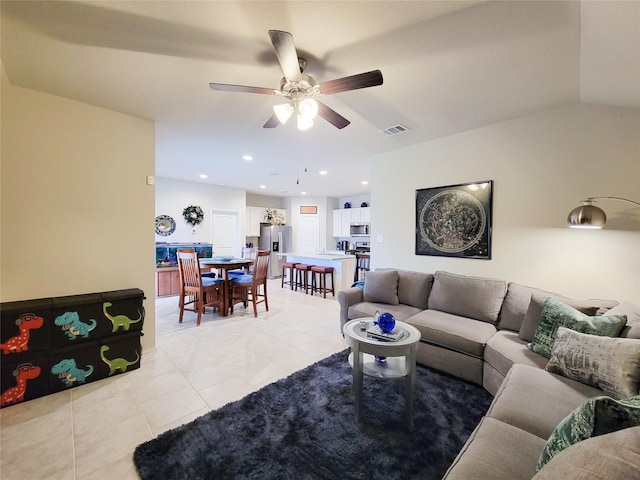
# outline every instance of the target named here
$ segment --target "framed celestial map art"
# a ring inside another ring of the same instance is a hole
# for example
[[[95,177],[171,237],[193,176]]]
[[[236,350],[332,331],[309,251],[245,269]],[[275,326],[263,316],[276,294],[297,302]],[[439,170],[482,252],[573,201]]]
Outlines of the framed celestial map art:
[[[416,229],[415,254],[420,255],[442,256],[481,259],[491,259],[492,192],[493,188],[493,180],[479,182],[416,190]]]

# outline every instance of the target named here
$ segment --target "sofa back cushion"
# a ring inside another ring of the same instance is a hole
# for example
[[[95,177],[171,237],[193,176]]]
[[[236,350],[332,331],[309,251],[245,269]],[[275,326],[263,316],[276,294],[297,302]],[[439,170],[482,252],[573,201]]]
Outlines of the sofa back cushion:
[[[398,272],[398,297],[399,303],[424,310],[428,309],[428,301],[433,283],[434,277],[433,273],[428,273],[404,270],[385,267],[378,267],[375,271],[392,271],[394,270]]]
[[[398,283],[398,298],[400,303],[419,308],[424,310],[428,308],[428,301],[433,283],[434,279],[433,274],[399,270],[398,272],[399,276]]]
[[[570,299],[556,293],[532,287],[521,285],[511,281],[508,285],[508,290],[502,306],[498,328],[500,330],[506,329],[518,332],[520,331],[530,306],[532,295],[537,294],[546,298],[550,296],[558,299],[568,304],[577,305],[598,306],[597,311],[592,315],[603,315],[605,311],[616,306],[618,302],[610,300],[593,300],[583,301]],[[539,311],[532,329],[528,326],[522,336],[526,341],[530,341],[540,313]]]
[[[552,298],[561,302],[566,305],[568,305],[586,315],[595,316],[598,312],[602,312],[600,305],[595,304],[598,301],[586,300],[579,300],[568,298],[553,294],[544,294],[540,292],[536,292],[531,296],[531,300],[523,322],[519,331],[519,337],[523,340],[530,342],[533,340],[544,305],[547,298]]]
[[[629,302],[621,302],[620,304],[607,311],[607,315],[626,315],[627,319],[627,324],[620,334],[621,337],[640,339],[640,305]]]
[[[429,308],[449,313],[495,324],[497,321],[499,312],[507,290],[506,281],[481,277],[459,275],[441,271],[437,271],[434,276],[434,282],[428,302]]]
[[[389,270],[387,271],[371,271],[366,274],[363,295],[364,302],[381,303],[395,305],[399,305],[398,292],[398,279],[399,275],[397,270]]]

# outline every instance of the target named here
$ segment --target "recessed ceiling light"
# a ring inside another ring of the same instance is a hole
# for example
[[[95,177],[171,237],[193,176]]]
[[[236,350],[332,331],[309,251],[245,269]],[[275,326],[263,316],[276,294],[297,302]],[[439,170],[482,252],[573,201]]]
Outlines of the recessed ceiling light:
[[[327,175],[328,172],[325,170],[320,170],[319,173],[321,175]]]
[[[260,185],[259,188],[264,189],[266,188],[266,185]]]
[[[368,181],[365,180],[360,183],[363,185],[368,185]]]
[[[205,174],[200,174],[199,177],[203,179],[205,179],[209,177]]]
[[[306,195],[306,193],[304,190],[302,193],[301,191],[301,195]]]
[[[249,161],[253,160],[253,157],[250,155],[244,155],[242,158],[244,159],[242,160]]]

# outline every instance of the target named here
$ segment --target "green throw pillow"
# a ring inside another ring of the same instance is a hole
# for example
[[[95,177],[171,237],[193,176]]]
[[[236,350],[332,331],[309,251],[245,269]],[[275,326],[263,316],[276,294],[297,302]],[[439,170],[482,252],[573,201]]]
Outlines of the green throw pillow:
[[[549,359],[555,339],[556,331],[560,325],[582,333],[612,337],[617,337],[626,324],[627,318],[623,315],[599,316],[589,316],[549,296],[545,301],[539,321],[532,342],[527,345],[532,351]]]
[[[588,399],[584,404],[575,410],[559,423],[550,436],[536,466],[536,472],[540,470],[547,462],[561,451],[576,443],[589,438],[610,433],[634,426],[640,426],[640,396],[635,396],[625,400],[615,400],[605,395]]]

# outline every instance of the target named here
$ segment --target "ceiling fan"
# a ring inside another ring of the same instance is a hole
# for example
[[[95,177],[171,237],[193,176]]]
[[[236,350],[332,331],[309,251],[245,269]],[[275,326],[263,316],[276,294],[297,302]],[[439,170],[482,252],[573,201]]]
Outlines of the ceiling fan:
[[[297,113],[298,128],[303,131],[313,126],[313,118],[318,115],[339,129],[346,127],[351,122],[323,103],[317,100],[317,97],[337,93],[380,85],[384,82],[380,69],[324,82],[318,84],[313,77],[303,73],[307,63],[306,59],[298,57],[292,34],[288,32],[276,30],[269,30],[269,35],[284,76],[281,81],[279,89],[217,83],[209,83],[210,88],[219,91],[250,93],[281,96],[287,98],[290,102],[274,106],[274,113],[262,128],[276,128],[280,123],[285,124],[293,114]]]

